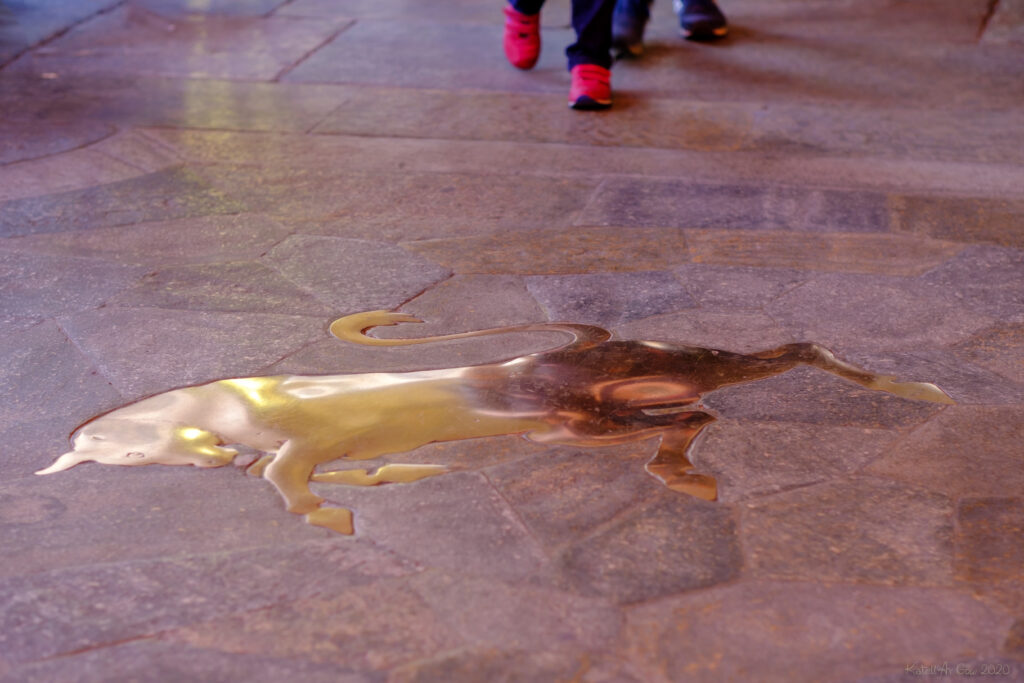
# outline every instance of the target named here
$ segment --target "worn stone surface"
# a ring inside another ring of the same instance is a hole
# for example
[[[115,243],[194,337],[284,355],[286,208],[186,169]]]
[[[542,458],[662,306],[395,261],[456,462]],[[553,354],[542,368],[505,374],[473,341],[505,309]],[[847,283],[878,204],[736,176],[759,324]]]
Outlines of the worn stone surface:
[[[655,271],[617,274],[595,274],[560,276],[531,276],[526,279],[528,289],[544,308],[550,320],[571,321],[610,327],[632,320],[691,307],[694,301],[683,287],[670,273]]]
[[[744,540],[745,574],[758,577],[820,581],[942,586],[950,584],[953,576],[953,505],[947,497],[883,480],[852,478],[799,489],[747,504],[743,512],[741,527]]]
[[[1021,451],[1015,446],[1023,436],[1024,424],[1020,407],[995,407],[957,406],[948,408],[904,439],[892,453],[869,466],[869,472],[920,485],[953,496],[1017,496],[1024,485]]]
[[[447,278],[451,274],[444,268],[390,244],[351,239],[297,235],[288,238],[268,252],[266,262],[285,277],[341,313],[397,307],[431,285]]]
[[[821,680],[833,678],[838,671],[848,680],[875,672],[883,666],[900,673],[910,663],[966,660],[979,651],[991,652],[1005,622],[968,595],[943,589],[846,585],[823,585],[811,582],[766,582],[754,581],[673,598],[629,611],[625,650],[651,681],[747,679],[752,677],[769,682],[792,680],[793,660],[799,660],[802,675]]]
[[[736,535],[736,526],[730,509],[726,506],[709,504],[668,491],[654,498],[652,504],[613,520],[604,528],[565,549],[558,558],[563,581],[585,595],[600,595],[619,603],[636,603],[704,588],[737,579],[742,563]]]
[[[533,71],[511,69],[501,53],[502,5],[466,0],[130,0],[0,0],[0,545],[0,682],[244,681],[665,683],[679,681],[920,680],[909,664],[1011,664],[1004,681],[1024,676],[1024,583],[1021,579],[1022,232],[1024,180],[1017,0],[859,0],[853,3],[729,0],[730,37],[712,44],[681,41],[672,2],[654,2],[644,58],[614,63],[614,108],[598,113],[568,110],[564,47],[572,40],[569,0],[548,0],[542,14],[543,53]],[[374,330],[381,337],[423,336],[565,319],[606,325],[615,336],[755,354],[799,340],[823,343],[869,370],[941,385],[957,405],[907,402],[808,368],[714,392],[703,400],[715,417],[688,453],[699,471],[718,479],[719,501],[698,501],[670,489],[644,471],[659,438],[599,447],[534,443],[518,435],[437,443],[359,463],[338,459],[321,470],[424,462],[451,471],[414,483],[362,487],[315,483],[317,494],[354,512],[355,534],[346,538],[288,512],[272,484],[245,471],[260,454],[250,448],[224,468],[79,466],[47,477],[32,474],[66,450],[75,426],[144,395],[229,376],[395,372],[496,363],[563,344],[562,333],[513,333],[399,348],[350,345],[328,335],[331,319],[371,307],[403,311],[426,321]]]

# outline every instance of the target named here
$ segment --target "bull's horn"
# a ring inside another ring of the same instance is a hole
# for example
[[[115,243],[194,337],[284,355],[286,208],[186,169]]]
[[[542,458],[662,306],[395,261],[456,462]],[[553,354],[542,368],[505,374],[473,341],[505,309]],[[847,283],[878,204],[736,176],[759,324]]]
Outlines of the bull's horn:
[[[55,462],[48,467],[35,472],[38,476],[66,470],[82,462],[90,460],[90,458],[78,453],[72,451],[61,455]]]

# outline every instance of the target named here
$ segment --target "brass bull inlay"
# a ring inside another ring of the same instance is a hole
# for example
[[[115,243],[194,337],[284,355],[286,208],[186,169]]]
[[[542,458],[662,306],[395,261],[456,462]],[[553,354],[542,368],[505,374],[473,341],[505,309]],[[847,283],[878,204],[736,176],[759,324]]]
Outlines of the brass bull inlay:
[[[871,389],[917,400],[954,403],[942,390],[930,383],[901,382],[854,367],[814,343],[796,343],[749,355],[653,341],[609,341],[610,333],[600,327],[563,323],[543,323],[413,339],[378,339],[364,334],[372,327],[422,321],[404,314],[376,311],[342,317],[329,329],[339,339],[369,345],[405,345],[522,331],[551,331],[572,334],[572,340],[556,348],[496,363],[423,371],[312,376],[286,375],[228,379],[167,391],[91,419],[72,434],[73,449],[36,474],[54,473],[87,461],[121,465],[163,464],[217,467],[231,463],[238,452],[229,446],[238,443],[268,454],[248,468],[275,485],[290,512],[304,515],[307,522],[346,534],[354,533],[350,509],[323,506],[324,500],[310,491],[310,480],[362,486],[413,481],[447,471],[436,465],[388,464],[371,472],[357,469],[317,473],[314,468],[337,459],[362,460],[411,451],[425,444],[518,433],[535,442],[587,446],[625,443],[661,435],[660,447],[645,469],[669,488],[711,501],[718,497],[714,478],[696,471],[687,454],[696,435],[715,418],[695,405],[703,395],[720,387],[777,375],[801,364],[816,367]]]

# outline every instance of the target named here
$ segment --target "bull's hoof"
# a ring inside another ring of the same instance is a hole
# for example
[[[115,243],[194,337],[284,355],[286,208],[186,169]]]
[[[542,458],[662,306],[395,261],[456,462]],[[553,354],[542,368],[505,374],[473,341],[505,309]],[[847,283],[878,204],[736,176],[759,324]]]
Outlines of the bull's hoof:
[[[322,507],[305,515],[306,522],[312,525],[329,529],[341,534],[350,535],[354,534],[353,517],[352,511],[346,508]]]

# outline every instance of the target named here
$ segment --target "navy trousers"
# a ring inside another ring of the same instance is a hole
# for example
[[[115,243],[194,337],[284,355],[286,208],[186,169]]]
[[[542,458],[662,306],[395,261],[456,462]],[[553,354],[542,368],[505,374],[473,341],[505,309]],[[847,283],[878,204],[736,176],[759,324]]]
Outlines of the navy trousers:
[[[611,22],[616,0],[572,0],[572,24],[578,40],[566,49],[569,70],[579,64],[593,64],[606,68],[611,68]],[[538,14],[545,0],[509,0],[516,11],[529,15]]]

